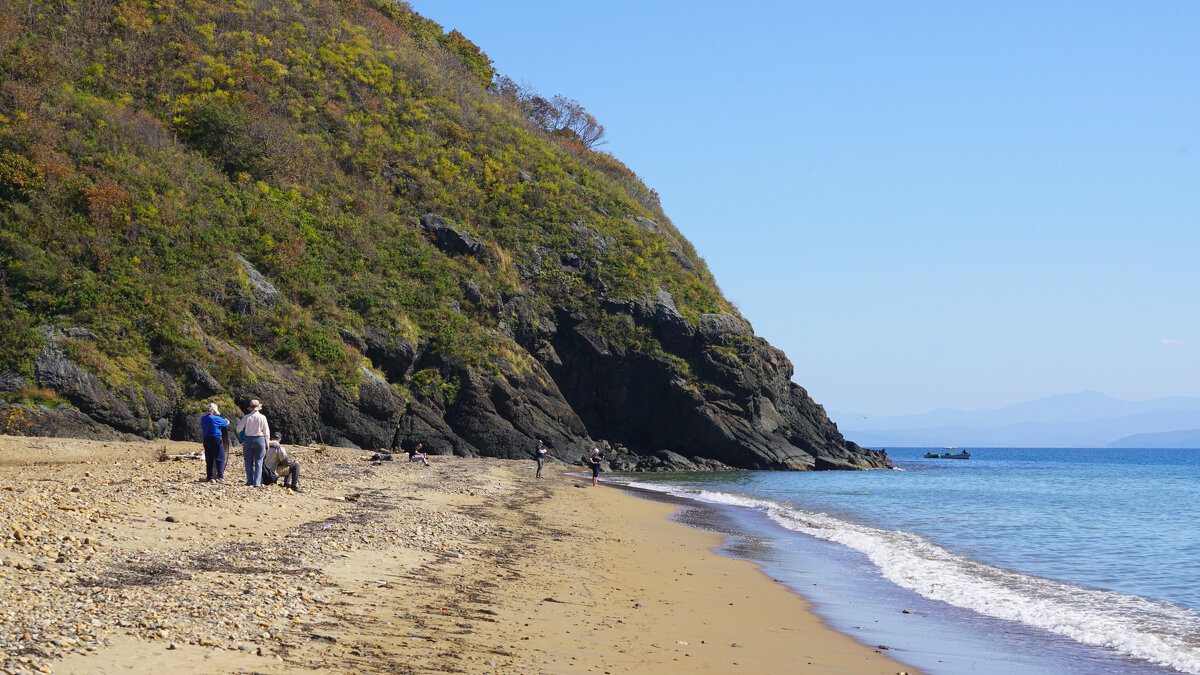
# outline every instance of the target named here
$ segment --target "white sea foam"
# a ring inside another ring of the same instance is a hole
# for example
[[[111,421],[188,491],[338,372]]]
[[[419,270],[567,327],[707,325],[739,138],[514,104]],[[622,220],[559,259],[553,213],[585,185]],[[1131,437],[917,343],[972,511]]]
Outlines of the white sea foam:
[[[1081,587],[991,566],[953,553],[915,534],[873,527],[781,503],[723,492],[682,490],[678,486],[638,482],[639,487],[711,503],[745,507],[762,511],[781,526],[860,551],[893,583],[926,597],[993,617],[1014,621],[1052,632],[1086,644],[1105,647],[1186,673],[1200,674],[1200,613],[1176,605],[1113,592]]]

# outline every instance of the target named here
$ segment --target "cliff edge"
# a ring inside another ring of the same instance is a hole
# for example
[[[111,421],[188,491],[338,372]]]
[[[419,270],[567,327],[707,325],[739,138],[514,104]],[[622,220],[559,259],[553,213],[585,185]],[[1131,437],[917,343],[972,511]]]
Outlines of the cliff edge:
[[[539,437],[566,463],[597,445],[606,448],[611,468],[624,470],[769,469],[862,469],[888,466],[886,455],[849,443],[792,377],[792,363],[758,336],[721,293],[701,257],[662,211],[656,194],[619,160],[594,148],[604,129],[576,101],[543,97],[496,75],[485,53],[456,31],[446,32],[401,1],[295,2],[185,0],[66,3],[36,0],[0,12],[0,433],[33,435],[199,440],[199,415],[210,401],[232,415],[254,397],[272,422],[295,442],[403,450],[420,441],[438,453],[526,458]]]

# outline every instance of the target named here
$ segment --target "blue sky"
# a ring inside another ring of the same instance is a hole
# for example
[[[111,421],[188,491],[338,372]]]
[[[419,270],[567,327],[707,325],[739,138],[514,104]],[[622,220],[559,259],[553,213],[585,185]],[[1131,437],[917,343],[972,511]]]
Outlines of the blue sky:
[[[762,335],[787,353],[796,367],[795,380],[830,409],[880,415],[998,406],[1054,394],[1095,389],[1128,401],[1200,393],[1200,96],[1200,2],[703,2],[414,0],[414,9],[477,42],[504,75],[580,101],[607,128],[608,150],[660,191],[665,211],[707,261],[723,290]]]

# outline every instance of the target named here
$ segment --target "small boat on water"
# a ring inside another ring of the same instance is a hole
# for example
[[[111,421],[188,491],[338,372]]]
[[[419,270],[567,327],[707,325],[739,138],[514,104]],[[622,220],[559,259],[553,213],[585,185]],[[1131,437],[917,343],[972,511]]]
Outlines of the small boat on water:
[[[930,451],[925,454],[923,458],[959,459],[968,459],[972,456],[967,450],[963,450],[957,453],[937,453]]]

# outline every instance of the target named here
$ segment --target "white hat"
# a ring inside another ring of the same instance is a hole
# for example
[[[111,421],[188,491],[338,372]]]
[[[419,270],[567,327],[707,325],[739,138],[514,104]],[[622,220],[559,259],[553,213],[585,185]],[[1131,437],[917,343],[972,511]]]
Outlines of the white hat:
[[[256,411],[261,409],[262,405],[258,399],[252,399],[249,403],[249,410]]]
[[[215,414],[219,412],[218,407],[216,403],[210,403],[207,409],[209,413]]]

